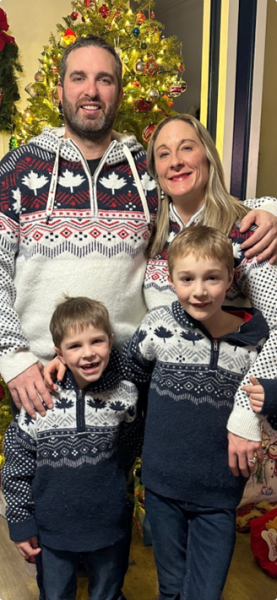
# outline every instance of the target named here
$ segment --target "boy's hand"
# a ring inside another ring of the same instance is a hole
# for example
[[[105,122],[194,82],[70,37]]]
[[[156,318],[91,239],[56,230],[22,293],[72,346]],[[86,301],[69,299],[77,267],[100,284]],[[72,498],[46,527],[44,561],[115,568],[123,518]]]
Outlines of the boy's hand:
[[[252,385],[243,386],[242,389],[244,391],[248,394],[251,407],[255,413],[260,413],[261,411],[264,403],[265,397],[264,389],[259,383],[257,379],[256,379],[252,376],[249,377]]]
[[[30,558],[31,556],[35,556],[41,552],[41,550],[38,546],[38,540],[37,536],[34,536],[28,540],[21,542],[15,542],[15,544],[18,550],[22,556],[26,559]]]
[[[254,471],[256,462],[255,457],[262,462],[263,456],[261,445],[261,443],[254,441],[248,440],[228,431],[229,449],[228,447],[229,462],[229,466],[234,476],[238,476],[241,474],[248,479],[250,473]]]
[[[257,261],[261,262],[265,260],[269,260],[270,264],[274,264],[277,257],[277,217],[265,210],[260,209],[256,209],[250,211],[242,220],[240,230],[242,232],[246,232],[252,224],[257,224],[257,230],[241,245],[242,249],[247,250],[245,253],[246,258],[250,258],[257,255]]]
[[[52,391],[57,390],[58,386],[54,382],[57,380],[62,381],[64,377],[66,369],[65,365],[62,362],[57,355],[53,360],[48,363],[44,368],[44,380],[48,388]]]

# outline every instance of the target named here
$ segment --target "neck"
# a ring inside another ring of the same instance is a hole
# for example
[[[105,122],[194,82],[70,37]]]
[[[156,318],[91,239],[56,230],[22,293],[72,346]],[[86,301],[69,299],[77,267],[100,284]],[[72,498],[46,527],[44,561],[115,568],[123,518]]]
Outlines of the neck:
[[[87,160],[96,159],[102,157],[109,146],[112,140],[112,131],[108,132],[103,139],[99,139],[95,141],[90,140],[85,138],[81,138],[78,136],[67,127],[66,127],[65,131],[64,138],[70,138],[74,141],[81,151]]]
[[[235,332],[238,328],[243,322],[242,318],[230,313],[226,312],[221,309],[217,312],[209,319],[202,322],[202,325],[205,327],[212,337],[217,338],[221,337],[230,333]]]
[[[179,216],[182,220],[184,224],[187,224],[190,220],[204,203],[204,199],[199,199],[196,202],[195,198],[190,200],[186,198],[185,203],[183,198],[172,198],[173,205]]]

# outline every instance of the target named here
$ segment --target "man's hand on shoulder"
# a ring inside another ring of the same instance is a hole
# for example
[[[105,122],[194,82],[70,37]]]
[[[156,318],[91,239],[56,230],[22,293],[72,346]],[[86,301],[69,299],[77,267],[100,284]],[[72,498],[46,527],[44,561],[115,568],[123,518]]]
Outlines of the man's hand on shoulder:
[[[23,406],[26,411],[32,418],[36,418],[36,410],[41,416],[46,416],[46,410],[42,403],[42,399],[48,408],[53,408],[53,401],[49,392],[44,382],[43,375],[43,365],[38,360],[38,362],[30,366],[16,377],[9,381],[8,384],[9,389],[16,406],[19,410]]]

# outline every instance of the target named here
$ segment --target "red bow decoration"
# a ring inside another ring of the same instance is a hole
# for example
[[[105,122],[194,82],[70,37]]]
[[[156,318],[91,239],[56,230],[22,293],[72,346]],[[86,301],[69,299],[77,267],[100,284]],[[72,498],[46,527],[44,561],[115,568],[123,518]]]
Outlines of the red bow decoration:
[[[6,33],[5,33],[9,28],[9,26],[7,20],[7,16],[4,10],[0,8],[0,51],[3,51],[4,48],[6,43],[15,43],[15,39],[11,36]]]

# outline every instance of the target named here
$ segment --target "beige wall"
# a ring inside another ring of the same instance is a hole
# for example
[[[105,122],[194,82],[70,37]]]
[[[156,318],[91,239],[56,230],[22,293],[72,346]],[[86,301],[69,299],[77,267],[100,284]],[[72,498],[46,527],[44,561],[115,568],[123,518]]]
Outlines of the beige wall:
[[[262,112],[260,142],[257,187],[257,196],[269,195],[277,197],[277,65],[277,4],[276,0],[268,0],[267,26],[266,35],[265,58],[263,92]]]
[[[48,0],[45,2],[41,0],[0,0],[0,6],[7,13],[8,21],[10,28],[9,32],[14,36],[20,52],[20,58],[24,71],[19,81],[21,99],[17,104],[20,110],[26,109],[28,95],[24,90],[27,84],[34,81],[34,76],[40,66],[38,60],[43,50],[43,46],[48,43],[51,32],[55,35],[57,35],[56,24],[62,22],[62,18],[72,12],[71,4],[71,0]],[[0,159],[8,150],[8,145],[10,136],[0,136]]]

